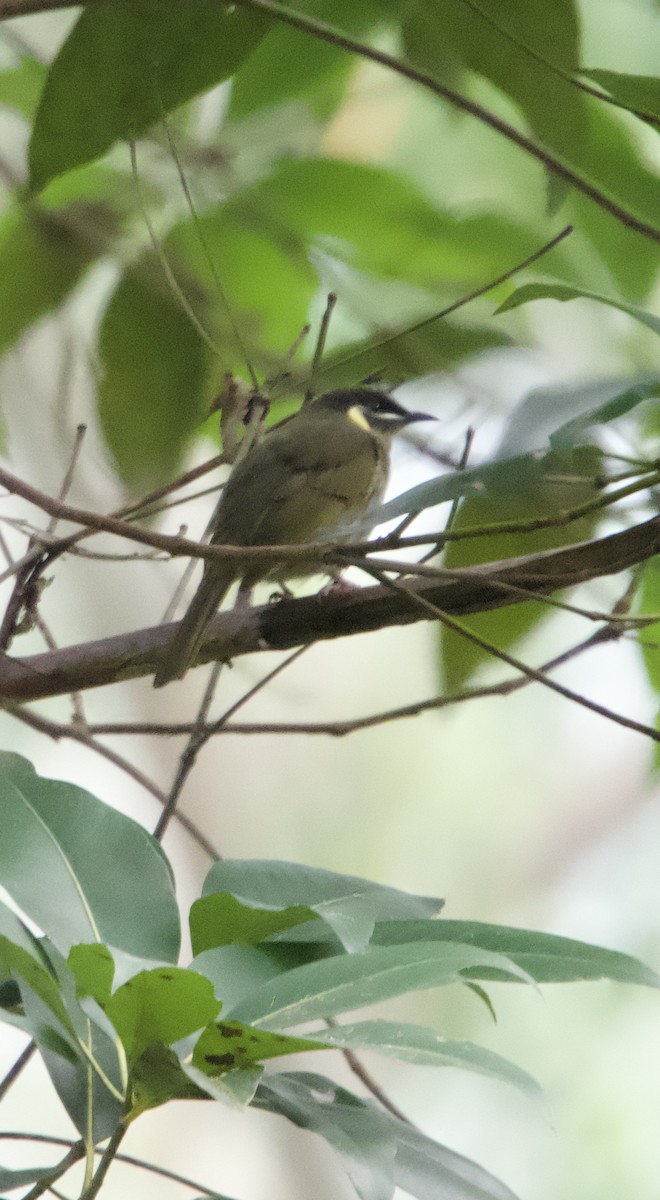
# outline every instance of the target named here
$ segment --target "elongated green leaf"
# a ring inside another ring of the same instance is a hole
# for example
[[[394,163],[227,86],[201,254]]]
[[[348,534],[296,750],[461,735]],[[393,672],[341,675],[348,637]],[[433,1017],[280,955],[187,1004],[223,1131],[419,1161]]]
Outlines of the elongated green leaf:
[[[580,57],[578,16],[573,0],[560,0],[550,6],[543,0],[531,0],[523,5],[503,5],[495,0],[479,0],[478,4],[466,4],[458,0],[419,0],[409,7],[404,27],[407,51],[416,62],[442,79],[449,68],[467,67],[488,79],[513,99],[540,138],[563,154],[578,155],[587,137],[588,120],[584,95],[551,69],[553,64],[565,67],[577,67]]]
[[[111,299],[100,326],[99,347],[103,375],[99,387],[99,414],[103,432],[122,478],[134,489],[150,488],[173,476],[181,458],[185,445],[204,417],[205,382],[209,364],[209,351],[176,297],[170,293],[159,267],[150,261],[123,276]],[[202,320],[205,311],[199,289],[193,304]]]
[[[255,1101],[256,1106],[282,1115],[298,1127],[318,1133],[341,1155],[345,1169],[360,1200],[391,1200],[394,1190],[394,1163],[396,1144],[376,1109],[359,1100],[322,1076],[298,1073],[286,1074],[270,1075],[260,1084]]]
[[[231,118],[240,118],[306,94],[313,100],[328,75],[340,72],[347,76],[352,62],[343,50],[284,25],[276,24],[246,62],[241,65],[233,82],[229,113]],[[353,0],[306,0],[304,7],[307,14],[329,21],[336,27],[355,33],[364,33],[370,26],[384,21],[383,5],[370,0],[356,5]]]
[[[521,979],[525,977],[507,958],[467,946],[429,942],[383,947],[370,947],[362,954],[336,956],[295,968],[258,987],[233,1006],[226,1006],[223,1013],[245,1023],[276,1030],[310,1020],[325,1018],[412,991],[439,986],[458,981],[463,971],[469,969],[511,972]]]
[[[78,1000],[75,981],[66,963],[55,947],[45,939],[41,943],[48,958],[55,983],[58,988],[75,1033],[75,1041],[71,1045],[68,1038],[62,1039],[42,998],[25,983],[21,984],[22,997],[34,1037],[56,1091],[68,1114],[81,1136],[86,1136],[91,1128],[94,1141],[102,1140],[112,1134],[123,1117],[124,1107],[123,1095],[124,1089],[118,1039],[101,1012],[99,1021],[90,1018]]]
[[[467,944],[504,955],[538,982],[573,982],[603,979],[657,988],[660,984],[660,976],[640,961],[626,954],[569,938],[522,929],[476,922],[450,921],[443,919],[439,921],[403,922],[396,921],[379,923],[374,932],[374,945],[390,946],[395,944],[437,940]],[[484,972],[480,967],[469,971],[470,977],[493,978],[488,967]]]
[[[77,1052],[76,1035],[72,1019],[65,1005],[59,988],[51,972],[22,946],[14,943],[0,933],[0,968],[6,977],[10,976],[16,979],[22,988],[28,987],[41,1002],[50,1015],[49,1026],[57,1036],[61,1044],[67,1048],[73,1058]]]
[[[629,304],[615,297],[610,297],[571,285],[544,282],[524,285],[513,292],[495,311],[500,314],[535,300],[550,299],[565,301],[584,298],[616,309],[632,317],[660,336],[660,317],[635,305]]]
[[[193,903],[189,916],[193,953],[196,955],[213,948],[234,943],[254,946],[273,934],[316,918],[316,914],[308,906],[298,905],[275,909],[256,908],[241,902],[228,892],[211,892]]]
[[[217,1017],[220,1006],[215,997],[210,981],[194,971],[168,967],[141,972],[117,989],[106,1004],[107,1015],[119,1033],[130,1061],[136,1061],[148,1046],[157,1042],[169,1045],[203,1028]]]
[[[133,139],[168,112],[200,92],[228,78],[259,42],[268,25],[263,17],[241,7],[218,4],[215,0],[197,0],[194,6],[162,5],[156,0],[117,0],[113,3],[87,6],[52,64],[37,113],[30,146],[30,184],[37,191],[52,178],[77,165],[101,157],[118,139]],[[80,97],[93,95],[94,103],[86,106],[85,119],[81,120]]]
[[[0,222],[0,353],[10,346],[34,323],[57,307],[79,282],[85,270],[96,257],[96,250],[77,234],[75,223],[68,221],[66,211],[49,212],[25,205],[9,210]],[[78,205],[76,220],[83,218],[83,205]]]
[[[640,382],[618,392],[608,400],[562,426],[552,435],[551,444],[555,448],[573,445],[596,426],[615,420],[631,411],[647,399],[660,397],[660,375],[655,378]]]
[[[40,926],[65,953],[73,943],[103,941],[139,956],[175,960],[179,945],[179,919],[169,867],[160,847],[140,825],[99,801],[94,795],[72,784],[41,778],[26,759],[4,751],[0,756],[0,880],[27,915]]]
[[[300,917],[301,922],[315,914],[328,924],[349,952],[357,952],[366,948],[376,920],[397,917],[417,918],[438,913],[443,905],[441,900],[413,895],[358,878],[298,864],[263,860],[224,860],[213,865],[204,883],[204,895],[219,891],[231,893],[244,903],[251,903],[255,908],[278,909],[304,905],[308,911]]]
[[[330,1048],[324,1033],[323,1039],[299,1038],[266,1031],[234,1021],[227,1020],[211,1024],[203,1031],[194,1048],[192,1064],[211,1076],[220,1075],[237,1068],[242,1069],[272,1058],[290,1054]]]
[[[369,1050],[417,1065],[462,1068],[514,1085],[529,1095],[539,1098],[543,1093],[536,1081],[523,1070],[492,1052],[474,1044],[447,1039],[426,1027],[387,1021],[362,1021],[351,1025],[335,1025],[323,1031],[323,1042],[327,1045],[354,1050]]]
[[[586,440],[585,434],[598,426],[625,414],[647,395],[651,395],[660,378],[659,374],[641,373],[592,379],[570,381],[569,383],[537,387],[528,392],[512,411],[506,422],[498,449],[498,459],[502,459],[540,449],[549,441],[550,446],[557,449],[569,447]]]
[[[57,1163],[50,1167],[37,1167],[17,1169],[12,1169],[0,1166],[0,1187],[4,1194],[31,1183],[36,1183],[53,1175],[57,1168]]]
[[[602,69],[581,69],[580,73],[598,84],[621,104],[630,109],[638,109],[660,121],[660,79],[656,77],[631,74]]]
[[[425,1136],[413,1127],[398,1120],[369,1102],[361,1100],[321,1075],[298,1072],[269,1075],[258,1089],[255,1106],[279,1113],[298,1126],[318,1133],[343,1156],[346,1169],[359,1196],[367,1200],[391,1199],[394,1183],[419,1200],[516,1200],[514,1194],[503,1184],[473,1162]]]

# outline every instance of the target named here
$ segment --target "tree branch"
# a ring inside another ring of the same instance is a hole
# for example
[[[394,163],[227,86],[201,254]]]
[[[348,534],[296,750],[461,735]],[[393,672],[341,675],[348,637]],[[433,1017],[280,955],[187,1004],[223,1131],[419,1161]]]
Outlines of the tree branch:
[[[660,553],[660,517],[656,517],[622,532],[573,546],[465,569],[458,578],[451,572],[431,578],[418,577],[408,585],[411,592],[450,615],[460,616],[522,602],[525,591],[546,594],[602,576],[617,574]],[[408,594],[395,594],[386,586],[358,588],[351,592],[323,594],[242,610],[219,613],[210,623],[196,662],[227,661],[249,653],[291,649],[303,644],[432,619],[432,613],[415,603]],[[95,687],[152,674],[161,653],[174,633],[175,623],[136,631],[23,659],[6,657],[0,663],[0,702],[13,704]]]

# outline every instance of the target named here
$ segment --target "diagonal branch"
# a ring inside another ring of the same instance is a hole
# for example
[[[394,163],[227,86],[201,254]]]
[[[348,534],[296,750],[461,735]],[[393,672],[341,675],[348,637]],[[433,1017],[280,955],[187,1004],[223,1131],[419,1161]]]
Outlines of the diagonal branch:
[[[409,583],[409,591],[449,615],[460,616],[521,602],[527,593],[547,594],[603,576],[617,574],[660,553],[660,517],[654,517],[623,532],[572,546],[494,563],[481,564],[462,571],[460,578],[439,571],[433,578],[418,577]],[[355,589],[346,593],[318,595],[242,610],[219,613],[210,623],[196,662],[225,661],[250,653],[291,649],[303,644],[432,619],[434,614],[412,601],[409,594],[393,594],[389,588],[380,586]],[[21,659],[6,657],[0,663],[0,701],[13,704],[109,684],[151,674],[164,647],[170,642],[175,626],[171,624],[134,631],[98,641]]]

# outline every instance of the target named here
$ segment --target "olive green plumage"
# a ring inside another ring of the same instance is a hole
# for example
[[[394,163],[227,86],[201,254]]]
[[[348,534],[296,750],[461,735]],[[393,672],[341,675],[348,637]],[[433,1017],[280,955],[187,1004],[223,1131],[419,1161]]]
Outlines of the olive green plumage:
[[[232,472],[218,506],[211,542],[219,545],[262,546],[333,540],[333,531],[358,519],[384,492],[388,477],[391,436],[412,422],[429,418],[424,414],[407,412],[385,393],[364,388],[331,392],[305,404],[296,414],[272,429]],[[200,586],[164,654],[153,679],[156,688],[182,676],[195,659],[208,622],[236,578],[240,578],[242,588],[248,589],[264,577],[280,581],[314,571],[298,558],[266,567],[262,563],[238,572],[234,564],[207,561]]]

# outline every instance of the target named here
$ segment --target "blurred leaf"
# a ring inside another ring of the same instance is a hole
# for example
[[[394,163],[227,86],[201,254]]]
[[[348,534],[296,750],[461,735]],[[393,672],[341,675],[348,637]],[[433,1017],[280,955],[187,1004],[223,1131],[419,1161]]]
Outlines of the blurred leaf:
[[[510,343],[509,336],[491,326],[458,324],[446,318],[419,329],[405,330],[399,333],[382,330],[359,343],[341,347],[326,355],[317,377],[318,385],[325,390],[338,387],[355,385],[356,380],[380,377],[393,383],[410,380],[451,368],[466,358]]]
[[[322,1040],[315,1040],[311,1037],[299,1038],[261,1030],[235,1021],[221,1021],[206,1027],[194,1047],[192,1064],[209,1075],[219,1075],[234,1069],[242,1069],[272,1058],[300,1052],[327,1049],[328,1045],[324,1034]]]
[[[178,300],[168,290],[159,268],[146,259],[143,265],[125,274],[115,291],[102,320],[99,337],[99,350],[103,373],[99,388],[99,415],[103,431],[121,476],[135,491],[153,487],[174,476],[186,444],[204,416],[205,384],[209,360],[209,351]],[[201,298],[197,294],[194,305],[203,319]]]
[[[110,998],[114,974],[114,962],[108,948],[98,943],[73,945],[68,954],[67,962],[76,982],[78,996],[92,996],[102,1008]]]
[[[54,213],[27,204],[13,208],[0,219],[0,353],[10,346],[35,322],[57,307],[75,287],[85,271],[97,257],[97,250],[78,232],[77,221],[85,214],[81,205]]]
[[[220,890],[234,895],[243,903],[249,902],[258,909],[290,909],[292,905],[305,907],[300,920],[307,920],[315,914],[328,924],[349,953],[359,952],[367,946],[376,920],[397,917],[414,918],[434,915],[440,911],[443,901],[427,897],[416,896],[355,877],[293,863],[262,860],[221,860],[213,865],[204,882],[204,895]]]
[[[660,976],[635,958],[623,953],[556,935],[492,924],[441,919],[437,921],[399,922],[382,922],[377,925],[373,940],[375,945],[389,946],[402,943],[409,945],[417,940],[422,942],[443,941],[476,947],[504,955],[539,983],[550,982],[572,982],[602,979],[657,988],[660,984]],[[493,978],[489,971],[470,969],[470,977]]]
[[[19,1169],[11,1169],[0,1166],[0,1188],[3,1192],[8,1192],[31,1183],[35,1183],[52,1176],[57,1169],[57,1163],[49,1167],[31,1167]]]
[[[251,213],[245,213],[238,198],[206,214],[197,221],[186,220],[173,227],[163,245],[169,261],[182,262],[205,296],[204,318],[213,321],[214,340],[219,350],[217,373],[233,369],[245,374],[246,360],[265,371],[277,366],[308,319],[309,305],[318,287],[317,274],[308,261],[305,247],[295,230],[283,237],[273,219],[253,220]],[[215,279],[209,266],[209,258],[214,265]],[[218,294],[218,279],[223,295]]]
[[[515,1086],[536,1099],[542,1095],[542,1090],[533,1078],[513,1064],[488,1050],[470,1043],[453,1041],[445,1038],[427,1027],[380,1020],[333,1026],[322,1034],[325,1044],[355,1051],[369,1050],[416,1065],[467,1069]]]
[[[598,84],[620,103],[631,109],[638,109],[660,120],[660,78],[630,74],[601,69],[589,69],[580,68],[580,73]]]
[[[558,525],[516,533],[494,532],[487,536],[450,542],[446,547],[443,565],[450,569],[488,561],[494,562],[585,540],[592,535],[601,515],[598,510],[569,523],[562,522],[563,515],[582,504],[598,497],[600,493],[595,481],[601,470],[601,455],[595,448],[579,446],[573,449],[551,451],[542,456],[530,456],[516,460],[516,469],[493,477],[482,493],[471,495],[462,500],[452,531],[512,521],[532,521],[556,517]],[[461,624],[501,650],[508,650],[548,614],[548,606],[540,601],[528,601],[461,619]],[[461,689],[480,667],[494,659],[493,654],[443,625],[440,631],[442,665],[445,687],[449,694]]]
[[[570,285],[551,283],[534,283],[524,285],[513,292],[497,309],[495,313],[500,314],[535,300],[544,299],[553,299],[561,301],[567,301],[575,299],[590,299],[625,313],[644,325],[660,336],[660,317],[637,306],[626,303],[616,298],[609,297]]]
[[[629,387],[593,409],[559,427],[551,438],[552,448],[559,449],[573,445],[595,426],[610,422],[631,411],[647,399],[660,397],[660,375],[652,379]]]
[[[34,124],[29,155],[31,189],[40,190],[52,177],[103,155],[119,139],[135,139],[162,116],[200,92],[227,79],[257,45],[269,25],[262,16],[237,6],[222,6],[214,0],[197,0],[193,6],[161,5],[158,0],[117,0],[113,4],[92,5],[83,11],[50,68]],[[81,121],[80,97],[94,95],[94,101]]]
[[[203,1028],[217,1016],[220,1006],[214,995],[210,981],[194,971],[170,967],[140,972],[116,990],[106,1005],[106,1012],[120,1036],[130,1061],[136,1061],[148,1046],[157,1041],[169,1045]]]
[[[31,118],[39,100],[47,73],[47,67],[37,59],[29,55],[24,55],[16,68],[0,72],[0,103],[16,110],[26,117]]]
[[[539,234],[502,214],[480,213],[459,218],[433,204],[416,185],[400,173],[385,168],[327,158],[290,159],[281,161],[272,175],[235,196],[227,207],[238,222],[263,231],[298,253],[309,240],[326,253],[349,262],[356,270],[433,289],[446,289],[448,283],[475,280],[482,284],[539,248]],[[563,264],[570,262],[562,246],[547,256],[552,263]]]
[[[660,615],[660,559],[656,556],[643,566],[640,576],[640,585],[637,595],[637,604],[640,616]],[[650,685],[656,694],[660,694],[660,619],[658,621],[638,631],[637,638],[641,651],[642,659]],[[660,762],[660,746],[654,742],[654,754],[656,770]]]
[[[87,791],[72,784],[39,777],[26,759],[12,753],[0,753],[0,805],[2,809],[0,847],[0,881],[27,915],[65,952],[79,942],[103,941],[144,957],[176,959],[179,946],[179,918],[169,867],[159,845],[139,824],[103,803]]]
[[[492,969],[517,972],[516,968],[503,957],[488,952],[454,944],[450,946],[430,942],[382,947],[370,947],[362,954],[338,955],[295,968],[255,988],[236,1004],[225,1007],[224,1014],[248,1024],[257,1024],[268,1029],[279,1029],[311,1020],[322,1019],[412,991],[441,986],[460,980],[462,971],[472,967],[481,968],[488,964]]]
[[[328,76],[337,72],[347,76],[353,64],[344,50],[282,24],[276,24],[248,59],[239,68],[233,81],[229,113],[230,118],[239,119],[265,108],[308,94],[313,97]],[[383,5],[374,0],[364,0],[357,6],[353,0],[305,0],[303,7],[306,15],[331,22],[333,26],[347,32],[363,34],[373,25],[381,24],[383,20]]]
[[[0,968],[5,977],[14,977],[22,988],[27,987],[40,999],[50,1015],[49,1021],[36,1035],[41,1038],[47,1037],[49,1029],[56,1033],[59,1041],[65,1045],[72,1059],[78,1053],[73,1023],[64,1003],[57,983],[46,967],[20,945],[15,944],[0,933]]]
[[[308,906],[296,905],[278,909],[257,908],[240,902],[236,897],[228,893],[219,892],[206,895],[195,901],[191,907],[189,920],[193,952],[196,955],[213,948],[234,943],[240,943],[254,946],[263,941],[270,935],[312,919],[316,919],[316,915]]]
[[[514,407],[506,421],[498,448],[498,456],[500,460],[525,453],[538,451],[549,441],[551,448],[562,449],[584,442],[589,431],[622,415],[653,394],[660,381],[660,375],[642,373],[612,377],[581,379],[534,388]]]
[[[530,0],[524,5],[503,5],[500,0],[479,0],[479,4],[466,4],[461,0],[417,0],[410,8],[404,26],[406,50],[413,62],[442,80],[449,65],[458,63],[487,78],[515,101],[533,129],[543,141],[563,154],[575,157],[581,152],[588,133],[588,118],[584,95],[539,59],[546,60],[561,67],[577,68],[580,54],[578,17],[573,0],[559,0],[550,6],[546,0]]]
[[[511,1191],[476,1164],[443,1146],[367,1101],[361,1100],[321,1075],[298,1072],[269,1075],[258,1089],[255,1106],[280,1114],[299,1127],[318,1133],[343,1156],[346,1169],[357,1193],[363,1200],[391,1200],[395,1184],[420,1200],[517,1200]]]

